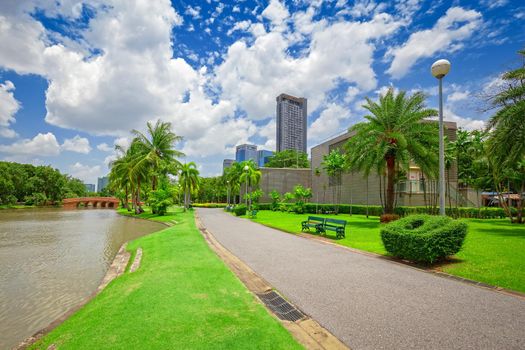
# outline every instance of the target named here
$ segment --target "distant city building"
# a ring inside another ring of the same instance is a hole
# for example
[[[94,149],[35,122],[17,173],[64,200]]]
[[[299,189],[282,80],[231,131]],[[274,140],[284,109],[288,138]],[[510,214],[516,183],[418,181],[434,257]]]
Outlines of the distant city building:
[[[257,165],[260,167],[264,167],[267,162],[268,162],[270,157],[274,154],[274,152],[267,150],[258,150],[257,153]]]
[[[224,173],[226,169],[232,166],[232,164],[236,161],[233,159],[224,159],[223,162],[223,173]]]
[[[96,191],[95,184],[84,184],[85,187],[87,192],[94,192]]]
[[[249,160],[253,160],[256,164],[257,162],[257,145],[244,144],[236,146],[236,157],[235,161],[237,162],[241,162]]]
[[[300,98],[285,94],[281,94],[276,99],[277,103],[276,112],[277,127],[276,128],[277,136],[276,140],[277,144],[277,153],[288,149],[292,149],[306,153],[307,141],[307,98]]]
[[[103,177],[99,177],[97,183],[97,192],[101,192],[102,190],[108,186],[109,181],[109,177],[107,176]]]

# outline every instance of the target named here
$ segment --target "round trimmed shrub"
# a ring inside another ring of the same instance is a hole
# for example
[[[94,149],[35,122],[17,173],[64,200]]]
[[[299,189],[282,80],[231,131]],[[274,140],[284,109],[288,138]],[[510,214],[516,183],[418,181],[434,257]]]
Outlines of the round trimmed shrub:
[[[417,262],[432,263],[439,259],[456,254],[461,248],[467,233],[467,227],[466,223],[452,219],[448,217],[424,215],[412,215],[388,224],[381,229],[381,238],[386,251],[392,255],[401,258]]]
[[[242,204],[238,205],[237,205],[233,208],[233,212],[234,212],[236,216],[241,216],[246,215],[247,209],[246,205]]]

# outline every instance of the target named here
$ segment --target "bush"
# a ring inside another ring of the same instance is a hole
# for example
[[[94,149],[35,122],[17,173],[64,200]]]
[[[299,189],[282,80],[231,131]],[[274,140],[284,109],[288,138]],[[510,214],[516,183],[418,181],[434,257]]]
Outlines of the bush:
[[[384,214],[380,216],[380,222],[383,223],[387,223],[398,220],[400,217],[399,215],[395,214]]]
[[[192,206],[196,208],[226,208],[228,204],[224,203],[193,203]]]
[[[441,258],[454,255],[460,250],[465,238],[467,231],[467,225],[463,222],[452,219],[448,217],[423,215],[413,215],[393,222],[381,228],[381,238],[384,246],[388,253],[397,257],[417,262],[432,263]]]
[[[238,205],[233,208],[233,211],[237,217],[238,216],[246,215],[247,209],[246,205],[242,204],[240,205]]]
[[[150,191],[149,196],[149,203],[153,213],[155,213],[161,216],[165,215],[169,206],[173,204],[173,201],[170,193],[162,189],[157,189],[159,190]]]

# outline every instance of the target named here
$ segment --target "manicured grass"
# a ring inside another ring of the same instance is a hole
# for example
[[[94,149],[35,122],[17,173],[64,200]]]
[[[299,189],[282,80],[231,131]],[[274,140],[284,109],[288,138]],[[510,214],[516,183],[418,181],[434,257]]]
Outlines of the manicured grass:
[[[449,262],[436,267],[444,272],[508,289],[525,292],[525,225],[510,224],[506,219],[463,219],[468,225],[468,233],[462,250]],[[378,216],[367,218],[362,215],[352,215],[342,214],[337,216],[331,215],[320,215],[324,217],[334,217],[348,221],[346,237],[339,240],[335,240],[335,233],[329,232],[327,237],[334,238],[334,243],[380,254],[386,255],[380,236],[380,225]],[[301,215],[290,213],[267,211],[259,211],[256,218],[251,220],[291,233],[301,233],[301,221],[308,219],[309,214]]]
[[[268,349],[295,349],[301,347],[278,321],[273,318],[226,266],[209,248],[195,226],[192,212],[172,212],[161,220],[168,218],[177,222],[175,226],[130,242],[127,249],[133,251],[142,246],[143,254],[140,268],[135,273],[126,273],[115,280],[101,293],[57,328],[32,347],[38,349],[46,349],[51,344],[56,344],[58,349],[245,349],[249,348]]]

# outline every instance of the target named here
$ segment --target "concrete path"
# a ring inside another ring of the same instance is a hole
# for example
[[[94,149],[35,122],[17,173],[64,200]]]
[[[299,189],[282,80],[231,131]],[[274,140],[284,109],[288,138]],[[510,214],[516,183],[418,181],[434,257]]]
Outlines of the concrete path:
[[[376,258],[354,253],[344,249],[284,233],[228,214],[219,209],[198,209],[197,213],[205,227],[216,237],[218,241],[265,279],[287,298],[353,349],[525,349],[525,299],[500,293],[426,273],[422,271]]]

